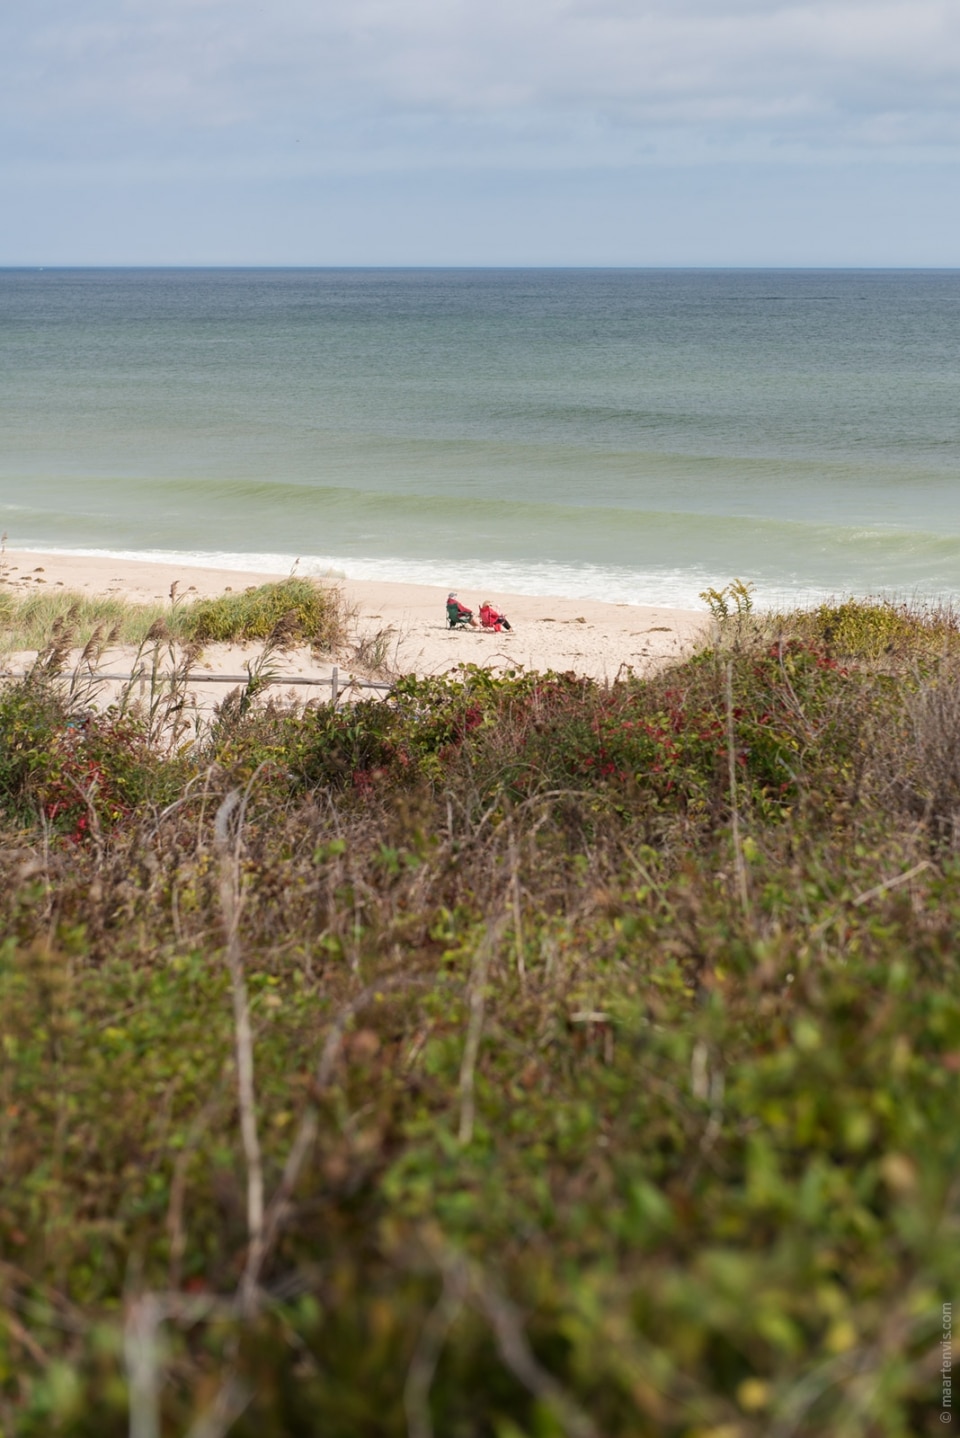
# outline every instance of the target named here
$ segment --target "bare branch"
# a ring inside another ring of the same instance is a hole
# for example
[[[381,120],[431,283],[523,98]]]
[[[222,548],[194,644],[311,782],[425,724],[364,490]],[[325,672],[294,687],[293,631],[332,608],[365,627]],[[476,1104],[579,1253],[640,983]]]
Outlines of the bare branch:
[[[241,906],[238,853],[239,833],[232,846],[230,842],[230,820],[241,801],[240,790],[233,790],[222,802],[217,812],[214,829],[215,841],[220,857],[220,904],[227,941],[226,960],[230,978],[233,1005],[238,1097],[242,1138],[247,1174],[247,1202],[248,1254],[252,1255],[258,1248],[262,1235],[264,1211],[264,1187],[262,1161],[257,1124],[253,1040],[249,1001],[239,941],[239,925]],[[249,1278],[250,1266],[249,1260],[242,1287],[244,1306],[251,1311],[256,1305],[256,1283]]]
[[[924,860],[903,873],[883,882],[876,886],[856,896],[851,902],[857,907],[907,882],[926,870],[934,867],[930,860]]]
[[[735,868],[738,892],[743,913],[747,915],[749,907],[745,864],[739,826],[734,722],[732,696],[732,663],[728,661],[725,668],[725,696],[727,739],[728,772]]]
[[[502,1360],[511,1373],[538,1399],[549,1406],[570,1438],[598,1438],[598,1432],[592,1420],[551,1374],[540,1364],[529,1345],[519,1311],[478,1266],[448,1247],[431,1244],[430,1251],[434,1261],[438,1263],[452,1292],[480,1312],[489,1322]]]
[[[443,1287],[439,1300],[427,1318],[422,1330],[413,1356],[404,1391],[404,1405],[408,1426],[408,1438],[433,1438],[433,1426],[429,1405],[429,1395],[442,1349],[450,1329],[463,1307],[463,1297],[449,1274],[445,1274]]]
[[[467,1146],[472,1141],[475,1117],[475,1071],[483,1025],[487,983],[492,955],[499,942],[503,919],[489,926],[476,951],[470,983],[469,998],[469,1020],[459,1080],[461,1109],[458,1139],[461,1146]]]
[[[313,1097],[305,1111],[287,1157],[282,1177],[270,1202],[258,1241],[251,1244],[245,1279],[250,1284],[256,1284],[265,1262],[279,1234],[304,1163],[315,1141],[319,1126],[317,1100],[330,1084],[342,1046],[346,1026],[352,1018],[387,991],[421,985],[428,980],[414,976],[399,975],[367,987],[354,999],[340,1009],[327,1035],[315,1075]]]
[[[253,1388],[236,1374],[231,1374],[222,1385],[210,1407],[192,1424],[186,1438],[223,1438],[248,1406],[253,1396]]]
[[[163,1317],[162,1307],[155,1294],[145,1293],[128,1299],[124,1327],[124,1356],[129,1392],[129,1438],[160,1438],[158,1330]]]

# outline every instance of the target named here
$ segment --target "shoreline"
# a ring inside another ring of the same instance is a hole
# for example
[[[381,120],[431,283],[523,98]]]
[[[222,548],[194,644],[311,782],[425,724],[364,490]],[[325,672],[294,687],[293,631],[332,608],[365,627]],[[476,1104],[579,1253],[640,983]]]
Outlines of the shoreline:
[[[500,670],[511,668],[565,671],[608,682],[628,668],[642,675],[683,657],[710,633],[711,617],[704,611],[543,595],[521,595],[498,590],[459,589],[461,601],[476,612],[487,598],[511,620],[512,632],[446,629],[445,617],[446,591],[439,586],[334,577],[319,580],[340,590],[352,615],[353,649],[376,643],[391,671],[421,675],[443,673],[464,662]],[[284,573],[263,573],[97,556],[8,550],[3,556],[0,574],[5,591],[24,595],[61,588],[91,595],[110,595],[137,603],[170,602],[170,587],[176,582],[178,599],[210,597],[290,577]],[[301,653],[297,668],[303,673]]]

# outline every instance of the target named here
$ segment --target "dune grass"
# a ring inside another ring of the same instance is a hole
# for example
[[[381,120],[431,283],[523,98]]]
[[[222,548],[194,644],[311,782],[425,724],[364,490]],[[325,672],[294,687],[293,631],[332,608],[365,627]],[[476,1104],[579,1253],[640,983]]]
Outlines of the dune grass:
[[[346,618],[342,593],[338,588],[322,585],[309,579],[291,577],[282,581],[208,599],[201,599],[177,609],[172,627],[179,638],[200,643],[264,640],[275,634],[279,625],[283,625],[287,642],[308,644],[317,649],[332,650],[344,638]]]
[[[115,596],[93,596],[65,590],[57,592],[34,593],[23,599],[0,590],[0,645],[7,650],[41,650],[48,646],[57,627],[69,629],[79,647],[85,645],[97,631],[119,644],[139,645],[153,624],[169,618],[170,606],[158,603],[136,604]]]
[[[186,643],[242,643],[276,637],[282,645],[304,644],[322,650],[334,650],[346,633],[347,617],[340,589],[307,579],[294,577],[213,598],[188,601],[176,597],[171,604],[135,603],[116,596],[90,596],[70,591],[35,593],[23,598],[0,590],[0,646],[7,651],[44,649],[57,633],[69,633],[76,648],[84,646],[96,635],[107,644],[138,645],[159,628],[170,638]]]

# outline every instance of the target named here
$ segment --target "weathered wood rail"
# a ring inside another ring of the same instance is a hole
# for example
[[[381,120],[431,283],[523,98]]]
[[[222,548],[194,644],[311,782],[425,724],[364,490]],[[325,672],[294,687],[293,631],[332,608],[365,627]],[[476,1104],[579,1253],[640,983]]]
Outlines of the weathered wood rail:
[[[388,682],[355,679],[351,676],[341,681],[338,665],[334,666],[329,677],[274,675],[259,677],[257,682],[264,687],[270,685],[330,688],[331,704],[336,704],[341,695],[350,689],[355,689],[391,692],[395,686]],[[155,676],[151,669],[144,668],[129,674],[106,672],[92,674],[91,678],[108,682],[126,683],[151,680],[162,681],[176,678],[183,684],[248,684],[252,678],[249,674],[229,675],[194,672],[181,676],[158,672]],[[0,680],[14,680],[28,677],[28,671],[16,672],[0,672]]]

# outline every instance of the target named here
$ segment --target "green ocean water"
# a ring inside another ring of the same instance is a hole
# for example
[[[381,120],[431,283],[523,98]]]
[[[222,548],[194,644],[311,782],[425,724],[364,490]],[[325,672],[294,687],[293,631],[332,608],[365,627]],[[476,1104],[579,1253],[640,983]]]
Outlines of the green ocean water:
[[[954,595],[960,590],[960,272],[738,271],[0,270],[0,519],[11,547],[190,559],[257,570],[300,570],[688,605],[706,585],[750,578],[767,604],[842,592]]]

